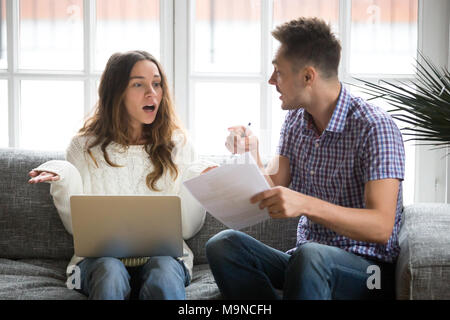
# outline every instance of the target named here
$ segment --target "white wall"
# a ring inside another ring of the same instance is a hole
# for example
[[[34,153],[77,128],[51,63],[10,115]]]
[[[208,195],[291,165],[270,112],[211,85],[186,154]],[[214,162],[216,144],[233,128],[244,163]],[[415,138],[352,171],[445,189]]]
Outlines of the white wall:
[[[448,0],[435,0],[431,1],[421,0],[419,8],[419,36],[420,42],[418,48],[424,55],[430,57],[435,64],[439,66],[446,66],[450,65],[450,42],[449,38],[450,4]],[[415,202],[446,202],[450,201],[449,192],[447,185],[449,185],[450,161],[446,156],[450,150],[430,150],[430,147],[421,146],[416,149],[416,159],[415,163],[416,167],[415,192]]]
[[[447,170],[446,177],[446,203],[450,203],[450,156],[448,157],[447,158],[447,162],[446,166]],[[448,39],[448,59],[447,70],[450,71],[450,17],[448,20],[448,34],[449,32]],[[450,148],[447,149],[448,152],[446,153],[450,153]]]

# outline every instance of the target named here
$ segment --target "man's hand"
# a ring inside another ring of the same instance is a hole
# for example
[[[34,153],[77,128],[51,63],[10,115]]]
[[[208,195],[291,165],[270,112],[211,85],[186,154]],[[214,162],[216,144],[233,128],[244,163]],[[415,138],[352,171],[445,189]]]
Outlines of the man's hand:
[[[249,202],[254,203],[260,202],[259,207],[261,209],[268,208],[269,214],[272,218],[290,218],[300,216],[303,212],[306,203],[309,197],[285,187],[277,186],[256,195],[251,198]]]
[[[258,138],[253,134],[251,130],[243,126],[235,126],[228,128],[229,134],[226,139],[225,145],[229,151],[233,154],[241,154],[247,152],[251,152],[256,160],[255,154],[256,155],[258,151]]]

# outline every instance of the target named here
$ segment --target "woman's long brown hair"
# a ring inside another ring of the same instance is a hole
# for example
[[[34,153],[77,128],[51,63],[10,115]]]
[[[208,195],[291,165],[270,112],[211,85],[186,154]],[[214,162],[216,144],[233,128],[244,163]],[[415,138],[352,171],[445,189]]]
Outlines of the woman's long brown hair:
[[[172,158],[172,153],[175,147],[172,137],[173,132],[178,129],[183,130],[176,114],[168,85],[167,78],[160,63],[150,54],[144,51],[131,51],[124,53],[116,53],[111,56],[101,77],[99,89],[99,99],[93,115],[88,119],[78,133],[82,136],[94,136],[95,138],[87,147],[87,151],[97,167],[98,165],[90,150],[90,149],[100,144],[106,162],[112,167],[120,167],[110,161],[106,148],[112,141],[127,147],[132,144],[130,124],[130,119],[124,103],[125,91],[129,84],[129,80],[132,69],[137,62],[143,60],[148,60],[155,63],[161,76],[161,83],[163,94],[154,122],[150,124],[143,124],[142,137],[145,141],[145,149],[153,166],[153,171],[146,176],[146,184],[151,190],[160,191],[156,187],[156,183],[166,172],[170,172],[174,181],[178,175],[178,169]]]

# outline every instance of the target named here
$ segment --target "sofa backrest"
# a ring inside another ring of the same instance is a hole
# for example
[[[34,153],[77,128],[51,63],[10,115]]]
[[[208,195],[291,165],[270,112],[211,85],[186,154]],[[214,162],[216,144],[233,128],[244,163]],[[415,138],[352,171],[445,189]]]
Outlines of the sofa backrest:
[[[0,188],[0,258],[19,259],[34,258],[65,259],[69,260],[73,254],[73,238],[65,229],[60,219],[49,192],[50,185],[46,183],[32,185],[28,184],[28,171],[49,160],[56,159],[64,159],[63,152],[34,151],[17,149],[0,149],[0,175],[1,179]],[[268,245],[283,251],[287,250],[295,246],[296,236],[297,219],[269,220],[243,230],[245,232]],[[187,242],[194,254],[194,264],[200,264],[207,263],[205,252],[205,244],[208,239],[226,227],[212,216],[207,214],[204,226],[198,234]]]
[[[51,152],[14,149],[0,149],[0,175],[1,179],[0,188],[0,257],[12,259],[29,258],[68,259],[73,255],[73,242],[72,237],[65,229],[60,219],[49,192],[50,186],[47,182],[34,185],[28,184],[28,171],[51,159],[64,159],[64,154],[60,152]]]

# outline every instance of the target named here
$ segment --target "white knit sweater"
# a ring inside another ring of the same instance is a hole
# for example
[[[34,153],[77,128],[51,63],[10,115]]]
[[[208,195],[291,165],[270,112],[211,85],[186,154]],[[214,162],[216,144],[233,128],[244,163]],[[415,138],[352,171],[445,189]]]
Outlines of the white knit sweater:
[[[70,196],[76,194],[101,195],[177,195],[181,198],[182,212],[182,228],[183,238],[186,240],[194,236],[202,227],[205,219],[205,211],[181,183],[198,175],[208,167],[216,164],[198,160],[191,144],[183,138],[182,134],[177,131],[172,138],[176,146],[173,152],[173,159],[179,171],[178,178],[174,181],[169,173],[160,178],[155,186],[162,192],[156,192],[148,188],[146,184],[146,177],[152,170],[152,165],[147,154],[142,146],[130,146],[126,148],[114,142],[110,143],[106,149],[110,160],[121,167],[111,167],[105,160],[99,144],[90,150],[97,163],[98,168],[87,152],[87,144],[93,138],[74,136],[66,152],[66,161],[58,160],[51,160],[34,169],[35,170],[52,172],[59,175],[60,179],[51,183],[50,192],[53,197],[54,203],[62,221],[67,231],[72,235],[72,224],[70,208]],[[193,253],[183,240],[183,260],[192,278],[193,258]],[[78,257],[74,255],[67,268],[68,274],[73,270],[73,266],[81,261],[84,257]]]

